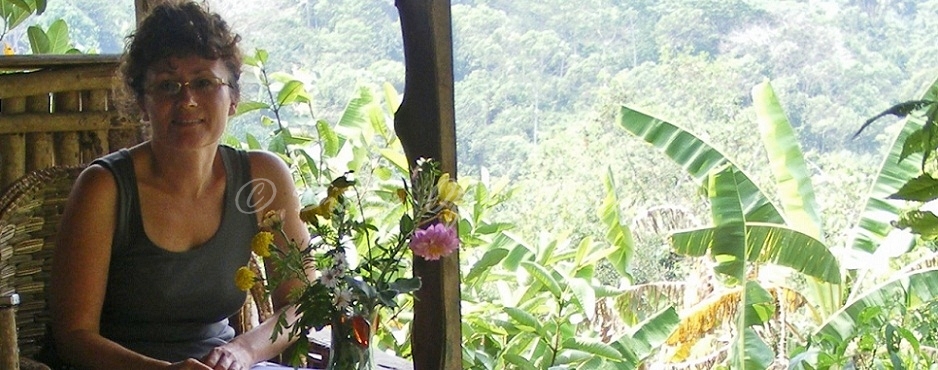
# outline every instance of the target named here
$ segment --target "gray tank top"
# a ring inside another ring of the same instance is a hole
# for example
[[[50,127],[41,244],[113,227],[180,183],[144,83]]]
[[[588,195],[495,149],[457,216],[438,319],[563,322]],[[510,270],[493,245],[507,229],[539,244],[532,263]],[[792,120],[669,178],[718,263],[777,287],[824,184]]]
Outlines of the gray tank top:
[[[134,170],[129,151],[123,149],[94,161],[110,169],[117,181],[119,200],[117,229],[114,238],[106,291],[101,317],[101,335],[139,353],[159,359],[174,362],[190,358],[200,358],[213,348],[228,342],[234,337],[234,331],[228,324],[228,318],[237,312],[245,300],[246,294],[234,285],[235,271],[250,260],[250,240],[259,229],[250,198],[250,171],[246,152],[222,145],[219,149],[226,171],[226,184],[223,216],[217,233],[204,244],[186,252],[171,252],[156,246],[144,232]]]

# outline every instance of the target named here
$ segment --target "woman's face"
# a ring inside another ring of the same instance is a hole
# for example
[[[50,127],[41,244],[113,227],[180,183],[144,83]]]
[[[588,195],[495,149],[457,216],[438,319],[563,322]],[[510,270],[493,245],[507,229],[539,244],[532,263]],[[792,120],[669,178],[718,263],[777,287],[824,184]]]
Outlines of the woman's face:
[[[185,150],[216,146],[225,129],[228,118],[236,112],[237,98],[229,85],[230,75],[222,60],[205,59],[198,56],[186,57],[171,57],[157,62],[148,68],[145,77],[145,92],[139,103],[145,120],[150,122],[152,133],[151,141],[155,145],[165,146]]]

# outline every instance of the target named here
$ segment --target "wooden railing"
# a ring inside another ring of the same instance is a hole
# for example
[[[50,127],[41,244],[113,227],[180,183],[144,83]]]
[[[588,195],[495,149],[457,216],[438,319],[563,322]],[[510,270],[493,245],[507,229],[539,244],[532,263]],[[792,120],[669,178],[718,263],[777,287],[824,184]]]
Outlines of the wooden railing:
[[[0,56],[0,193],[16,180],[30,172],[58,165],[75,165],[88,162],[104,154],[141,142],[145,136],[142,124],[137,120],[124,117],[115,108],[112,88],[117,81],[114,77],[119,59],[116,55],[25,55],[21,56]]]

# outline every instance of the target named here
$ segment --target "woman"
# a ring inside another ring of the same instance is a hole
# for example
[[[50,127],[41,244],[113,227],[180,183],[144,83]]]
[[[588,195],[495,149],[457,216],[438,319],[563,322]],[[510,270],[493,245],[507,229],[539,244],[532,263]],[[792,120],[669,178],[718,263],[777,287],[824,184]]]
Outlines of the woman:
[[[302,245],[310,238],[298,215],[299,206],[289,169],[277,156],[262,152],[243,152],[218,143],[238,103],[241,55],[237,45],[240,39],[218,15],[193,2],[168,2],[155,7],[129,38],[121,69],[123,81],[152,131],[151,140],[97,160],[80,175],[69,198],[61,223],[54,259],[51,288],[52,330],[57,357],[76,367],[95,369],[246,369],[280,353],[289,344],[282,334],[276,342],[270,340],[275,319],[237,337],[226,322],[243,304],[246,294],[234,286],[235,271],[250,258],[250,240],[266,212],[284,210],[285,231]],[[287,310],[286,286],[273,296],[274,309]]]

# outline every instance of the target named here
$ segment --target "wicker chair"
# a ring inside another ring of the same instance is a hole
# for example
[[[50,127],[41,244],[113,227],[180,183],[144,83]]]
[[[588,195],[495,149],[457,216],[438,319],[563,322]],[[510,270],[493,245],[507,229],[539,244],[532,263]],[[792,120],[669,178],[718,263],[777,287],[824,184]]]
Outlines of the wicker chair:
[[[49,369],[33,360],[40,350],[47,332],[50,319],[47,306],[46,287],[49,281],[52,255],[58,223],[71,187],[85,165],[71,166],[58,166],[32,172],[16,181],[0,195],[0,369]],[[263,295],[263,287],[259,283],[252,290],[240,312],[231,318],[230,323],[239,334],[273,316],[270,301]],[[323,346],[313,346],[319,349],[311,356],[309,366],[323,367]],[[259,273],[258,261],[252,261],[251,265]]]

